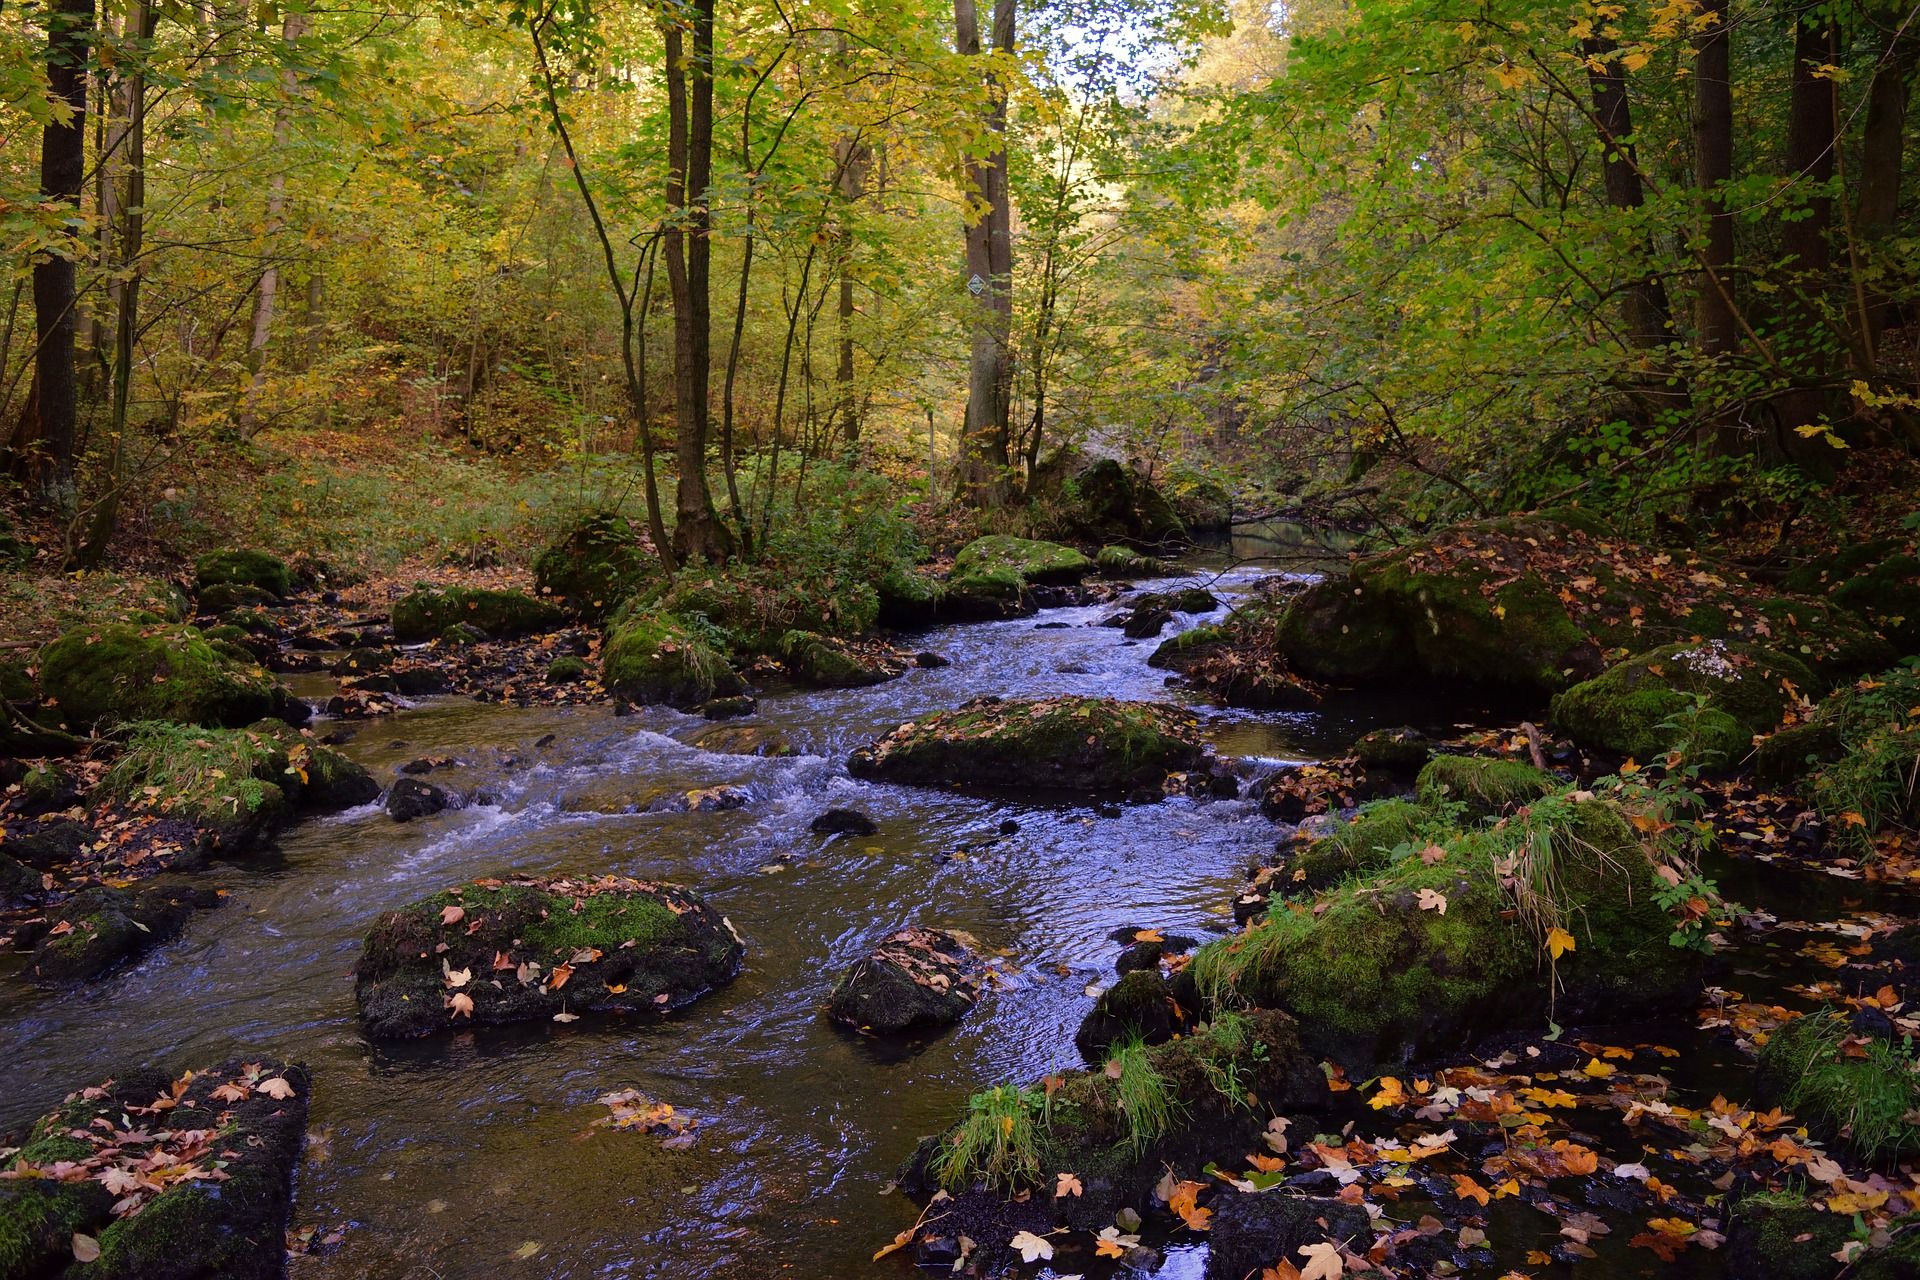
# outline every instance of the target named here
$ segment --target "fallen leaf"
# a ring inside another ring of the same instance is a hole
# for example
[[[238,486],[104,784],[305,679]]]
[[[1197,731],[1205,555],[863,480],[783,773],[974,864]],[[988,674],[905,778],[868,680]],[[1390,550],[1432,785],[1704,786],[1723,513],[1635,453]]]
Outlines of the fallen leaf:
[[[1042,1260],[1052,1260],[1054,1252],[1052,1245],[1045,1239],[1029,1231],[1023,1230],[1012,1237],[1009,1243],[1010,1247],[1021,1254],[1023,1261],[1030,1263]]]
[[[285,1100],[294,1096],[295,1088],[283,1077],[277,1076],[261,1081],[255,1085],[255,1092],[263,1094],[277,1100]]]
[[[1299,1269],[1300,1280],[1336,1280],[1344,1273],[1344,1265],[1337,1246],[1330,1242],[1324,1241],[1301,1246],[1295,1252],[1308,1259],[1307,1265]]]

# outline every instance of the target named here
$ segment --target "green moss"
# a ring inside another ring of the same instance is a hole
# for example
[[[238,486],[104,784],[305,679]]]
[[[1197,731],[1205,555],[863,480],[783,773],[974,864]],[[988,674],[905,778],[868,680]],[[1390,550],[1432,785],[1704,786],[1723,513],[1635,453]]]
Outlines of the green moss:
[[[1152,557],[1144,555],[1124,546],[1108,545],[1100,548],[1095,558],[1095,563],[1100,573],[1112,577],[1150,576],[1160,572],[1160,563]]]
[[[1762,1049],[1758,1081],[1762,1093],[1785,1107],[1823,1136],[1842,1142],[1865,1161],[1887,1162],[1920,1149],[1920,1128],[1912,1118],[1920,1108],[1920,1062],[1911,1048],[1874,1035],[1859,1037],[1849,1046],[1847,1021],[1814,1012],[1777,1029]]]
[[[576,615],[589,620],[599,620],[659,577],[660,565],[646,549],[628,519],[613,513],[595,513],[582,518],[559,543],[541,552],[533,565],[536,584],[542,597],[555,599]]]
[[[278,558],[260,550],[225,550],[204,555],[195,561],[196,583],[202,592],[217,585],[251,587],[268,593],[274,597],[285,597],[293,591],[293,577],[287,565]]]
[[[976,583],[989,579],[1000,581],[1009,573],[1025,585],[1057,585],[1077,582],[1095,569],[1095,563],[1079,551],[1059,544],[1004,535],[987,535],[966,545],[955,557],[954,581]]]
[[[1112,1081],[1114,1103],[1125,1118],[1129,1144],[1137,1151],[1143,1150],[1164,1135],[1185,1109],[1173,1093],[1167,1078],[1161,1074],[1142,1040],[1136,1036],[1115,1045],[1107,1056],[1102,1074]]]
[[[694,705],[716,696],[730,696],[742,692],[746,686],[714,643],[710,632],[669,613],[637,613],[617,619],[602,652],[602,681],[613,694],[638,702]]]
[[[72,1258],[72,1235],[89,1230],[108,1217],[112,1199],[98,1183],[86,1182],[74,1184],[33,1178],[0,1181],[0,1276],[19,1277],[58,1275]],[[82,1146],[78,1159],[91,1154],[90,1149]]]
[[[946,585],[939,580],[903,564],[892,564],[876,581],[878,605],[876,620],[883,625],[898,627],[924,626],[933,621],[946,591]]]
[[[1412,853],[1425,846],[1437,825],[1434,813],[1423,806],[1401,799],[1387,799],[1366,805],[1324,837],[1296,845],[1278,882],[1290,893],[1317,892],[1350,877],[1383,869],[1395,860],[1396,852]]]
[[[1453,804],[1464,805],[1470,813],[1481,815],[1497,814],[1558,790],[1561,784],[1550,775],[1518,761],[1442,754],[1433,758],[1422,768],[1416,780],[1416,793],[1421,804],[1434,807]]]
[[[41,652],[41,684],[58,717],[72,727],[140,720],[170,720],[184,723],[234,727],[271,715],[283,697],[274,680],[259,666],[239,663],[218,652],[199,631],[189,626],[169,625],[142,628],[122,624],[70,631]]]
[[[586,679],[587,669],[585,662],[577,656],[564,655],[555,659],[548,665],[545,675],[546,682],[550,684],[563,684],[576,683]]]
[[[396,637],[406,642],[436,638],[453,626],[470,626],[489,638],[512,638],[554,628],[564,619],[557,607],[521,592],[461,587],[438,588],[418,587],[393,607],[392,626]]]
[[[1816,686],[1816,677],[1797,658],[1737,642],[1709,641],[1665,646],[1615,664],[1603,674],[1556,694],[1552,702],[1551,722],[1584,745],[1649,760],[1678,749],[1690,763],[1731,764],[1747,756],[1753,737],[1777,726],[1796,695]],[[1700,711],[1718,712],[1718,716],[1702,719]]]

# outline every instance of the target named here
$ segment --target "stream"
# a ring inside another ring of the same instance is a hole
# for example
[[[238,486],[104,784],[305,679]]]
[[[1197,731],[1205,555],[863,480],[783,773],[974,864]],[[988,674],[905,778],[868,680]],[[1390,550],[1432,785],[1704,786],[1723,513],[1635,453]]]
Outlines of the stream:
[[[778,759],[719,754],[691,744],[713,725],[661,707],[618,718],[606,707],[522,708],[429,698],[390,717],[357,723],[344,749],[384,780],[417,756],[454,757],[432,780],[484,798],[472,806],[401,826],[373,806],[296,826],[280,840],[283,859],[254,868],[222,865],[202,878],[230,896],[134,969],[59,996],[0,978],[0,1132],[17,1132],[71,1089],[134,1061],[184,1068],[250,1051],[302,1060],[315,1074],[309,1149],[298,1176],[293,1222],[317,1241],[292,1267],[302,1277],[850,1277],[908,1272],[907,1262],[870,1256],[915,1216],[912,1204],[884,1189],[919,1137],[945,1126],[975,1088],[1079,1064],[1072,1041],[1093,984],[1111,981],[1115,928],[1148,925],[1204,938],[1223,929],[1247,863],[1270,849],[1277,831],[1250,800],[1174,800],[1139,806],[1000,799],[853,781],[843,765],[850,750],[897,723],[983,694],[1181,699],[1146,662],[1154,647],[1097,625],[1110,604],[928,631],[913,642],[952,661],[868,690],[768,692],[752,720],[788,738],[800,754]],[[364,933],[379,913],[466,879],[514,872],[592,875],[608,871],[689,884],[729,917],[750,948],[738,981],[657,1026],[493,1028],[404,1044],[370,1044],[356,1022],[351,975]],[[967,931],[998,959],[1000,976],[961,1026],[930,1040],[891,1044],[864,1039],[828,1022],[821,1009],[835,977],[892,930],[914,922]],[[1444,730],[1441,705],[1419,706],[1402,694],[1298,713],[1201,710],[1217,748],[1250,780],[1282,761],[1333,755],[1365,729],[1404,722]],[[632,1087],[700,1120],[692,1146],[672,1150],[650,1135],[594,1127],[601,1094]],[[723,784],[746,788],[747,807],[720,813],[620,813],[657,793]],[[1184,575],[1228,596],[1298,561],[1215,570],[1227,557],[1199,555],[1178,565]],[[879,835],[826,841],[807,826],[828,807],[855,808],[877,819]],[[1159,1276],[1199,1277],[1204,1249],[1174,1249]],[[307,676],[300,693],[320,699],[327,682]]]

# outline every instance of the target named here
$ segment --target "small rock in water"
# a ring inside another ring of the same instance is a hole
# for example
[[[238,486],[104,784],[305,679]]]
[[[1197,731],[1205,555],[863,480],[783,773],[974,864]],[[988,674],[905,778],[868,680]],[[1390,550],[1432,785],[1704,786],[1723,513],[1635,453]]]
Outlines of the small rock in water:
[[[452,757],[427,756],[412,760],[400,766],[398,772],[403,775],[412,776],[424,775],[439,768],[458,763]]]
[[[982,970],[977,956],[964,935],[915,926],[888,936],[871,955],[855,964],[842,976],[830,996],[828,1010],[834,1020],[863,1031],[893,1035],[918,1027],[943,1027],[959,1020],[977,1001]]]
[[[757,707],[757,701],[750,695],[741,694],[713,698],[702,704],[699,713],[708,720],[721,720],[735,718],[751,714]]]
[[[878,833],[878,826],[872,818],[855,810],[835,808],[822,813],[811,821],[810,830],[813,834],[832,836],[870,836]]]
[[[923,651],[914,655],[914,662],[917,667],[925,669],[933,669],[945,667],[951,665],[951,661],[943,655],[930,651]]]
[[[999,834],[1006,836],[1017,834],[1020,830],[1020,824],[1012,819],[1006,819],[1001,822],[998,827]]]
[[[543,749],[553,743],[557,739],[555,734],[549,733],[541,737],[533,744],[535,749]]]
[[[402,777],[396,781],[389,791],[385,801],[386,812],[397,822],[403,823],[441,812],[450,806],[452,797],[442,788],[411,777]]]

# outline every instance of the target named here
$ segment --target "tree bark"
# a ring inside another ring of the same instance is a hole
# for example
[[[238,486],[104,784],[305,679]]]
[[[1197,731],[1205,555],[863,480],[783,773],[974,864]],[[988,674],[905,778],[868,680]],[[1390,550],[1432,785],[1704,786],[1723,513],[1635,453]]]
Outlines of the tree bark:
[[[87,249],[82,240],[70,232],[67,244],[36,261],[32,271],[37,340],[33,379],[28,405],[14,431],[11,464],[14,475],[44,498],[53,498],[72,486],[77,406],[74,355],[77,326],[77,262]],[[66,108],[67,118],[51,120],[42,131],[41,188],[45,200],[78,209],[85,178],[84,158],[88,52],[96,17],[92,0],[61,0],[48,14],[47,77],[51,97]]]
[[[677,484],[674,547],[678,559],[723,562],[734,554],[733,537],[714,510],[706,472],[709,403],[711,221],[709,188],[711,184],[714,21],[714,0],[691,0],[693,54],[684,63],[685,35],[671,19],[665,27],[669,116],[668,222],[664,239],[674,316]]]
[[[836,416],[844,439],[849,443],[858,441],[860,425],[855,385],[855,353],[852,322],[856,313],[852,266],[854,239],[850,224],[853,204],[863,197],[873,148],[860,140],[857,133],[847,133],[836,141],[837,191],[841,203],[840,224],[836,231],[835,265],[838,278],[837,337],[838,347]]]
[[[1637,211],[1644,205],[1644,188],[1635,150],[1626,75],[1615,55],[1617,46],[1611,38],[1596,35],[1582,42],[1582,51],[1586,56],[1595,115],[1604,152],[1603,177],[1609,204],[1620,211]],[[1630,284],[1623,305],[1627,340],[1633,347],[1645,349],[1660,346],[1668,339],[1670,308],[1664,285],[1658,276],[1650,274]]]
[[[1903,173],[1904,141],[1914,72],[1920,64],[1920,39],[1912,34],[1896,33],[1872,80],[1868,93],[1854,225],[1854,231],[1867,253],[1895,229]],[[1891,308],[1888,299],[1877,290],[1869,290],[1864,317],[1864,345],[1870,363],[1874,362]]]
[[[1820,419],[1832,396],[1823,384],[1830,372],[1822,299],[1831,265],[1830,233],[1833,219],[1833,203],[1828,187],[1835,173],[1837,102],[1835,80],[1816,69],[1838,62],[1837,30],[1830,22],[1809,13],[1796,24],[1787,139],[1787,174],[1802,202],[1802,215],[1782,226],[1781,241],[1791,279],[1786,307],[1788,324],[1798,331],[1794,345],[1801,357],[1790,365],[1797,384],[1776,398],[1783,452],[1795,452],[1789,431]]]
[[[1727,0],[1704,0],[1701,18],[1710,22],[1696,39],[1693,134],[1695,183],[1701,193],[1705,223],[1700,252],[1702,268],[1695,314],[1696,338],[1701,355],[1716,357],[1733,353],[1739,342],[1732,298],[1735,252],[1733,219],[1720,190],[1732,177],[1733,142],[1729,39],[1726,27]]]
[[[286,198],[286,155],[291,128],[291,102],[298,90],[298,76],[290,68],[282,73],[282,98],[275,108],[272,131],[272,172],[269,182],[265,219],[266,261],[257,286],[249,339],[248,364],[251,372],[238,417],[244,423],[250,422],[267,375],[267,349],[270,338],[281,274],[277,242],[284,227]],[[304,35],[308,19],[304,13],[288,12],[283,19],[282,42],[290,47]]]
[[[965,229],[968,288],[975,296],[970,355],[968,397],[956,477],[957,497],[973,506],[1003,506],[1011,496],[1010,452],[1012,273],[1011,216],[1008,194],[1007,112],[1006,87],[997,73],[988,72],[986,82],[991,104],[987,122],[991,140],[988,155],[965,166],[971,206]],[[982,46],[975,0],[955,0],[956,50],[963,55],[979,56]],[[1013,52],[1015,0],[994,0],[992,44],[996,52]]]

